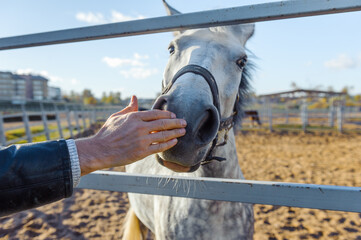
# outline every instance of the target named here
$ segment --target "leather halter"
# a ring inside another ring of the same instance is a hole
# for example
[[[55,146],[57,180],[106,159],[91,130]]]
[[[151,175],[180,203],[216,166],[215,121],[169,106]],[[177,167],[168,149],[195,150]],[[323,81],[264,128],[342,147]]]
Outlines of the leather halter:
[[[218,86],[217,85],[215,79],[211,73],[205,68],[198,65],[191,64],[185,66],[178,71],[174,76],[167,86],[163,87],[162,92],[162,96],[168,92],[179,77],[186,73],[193,73],[202,76],[209,86],[212,94],[213,99],[213,103],[216,108],[218,112],[220,121],[220,125],[216,137],[213,139],[212,144],[207,154],[205,159],[201,163],[202,165],[210,163],[213,160],[222,161],[226,160],[226,158],[214,156],[212,155],[214,148],[227,144],[228,135],[228,131],[233,127],[234,121],[234,117],[237,113],[236,108],[236,104],[235,102],[233,114],[228,118],[222,119],[221,115],[220,106]],[[225,129],[224,141],[222,143],[218,143],[218,134]],[[237,100],[239,97],[237,94]]]

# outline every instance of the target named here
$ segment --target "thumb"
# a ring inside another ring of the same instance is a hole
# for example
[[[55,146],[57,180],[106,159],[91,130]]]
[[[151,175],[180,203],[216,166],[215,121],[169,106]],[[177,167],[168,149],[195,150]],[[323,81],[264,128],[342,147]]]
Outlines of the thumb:
[[[138,111],[138,100],[136,96],[134,95],[133,95],[129,104],[128,107],[131,108],[131,111]]]
[[[121,113],[124,114],[132,112],[138,111],[138,100],[136,96],[134,95],[133,95],[130,102],[127,107],[122,110]]]

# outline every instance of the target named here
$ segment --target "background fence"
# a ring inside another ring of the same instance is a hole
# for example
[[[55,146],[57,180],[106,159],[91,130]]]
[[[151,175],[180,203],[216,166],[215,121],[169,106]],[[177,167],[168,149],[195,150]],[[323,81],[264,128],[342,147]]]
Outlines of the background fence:
[[[0,145],[5,146],[11,144],[65,138],[70,138],[86,129],[92,124],[98,121],[104,121],[113,113],[123,108],[123,106],[87,106],[79,104],[74,104],[62,102],[40,101],[31,101],[15,104],[9,101],[0,101]],[[272,131],[277,130],[314,131],[322,130],[326,131],[353,132],[361,132],[361,111],[360,107],[347,107],[339,106],[326,109],[308,109],[305,102],[299,109],[289,108],[285,105],[275,104],[266,104],[250,106],[246,109],[252,113],[247,113],[243,119],[241,128],[244,130],[268,130]],[[255,119],[259,118],[259,124]]]
[[[302,104],[299,108],[288,108],[287,105],[273,104],[268,104],[266,103],[262,105],[248,106],[241,127],[246,130],[253,129],[269,129],[270,131],[277,130],[290,130],[311,131],[325,130],[343,132],[361,132],[361,107],[332,106],[324,109],[308,109],[308,104],[306,103]],[[261,124],[258,124],[256,120],[258,116]]]
[[[104,121],[113,113],[118,111],[124,107],[120,106],[111,106],[93,107],[76,104],[71,104],[63,102],[39,101],[30,101],[15,103],[3,100],[0,104],[0,144],[4,146],[15,143],[20,143],[47,140],[72,137],[87,128],[92,124],[100,120]]]

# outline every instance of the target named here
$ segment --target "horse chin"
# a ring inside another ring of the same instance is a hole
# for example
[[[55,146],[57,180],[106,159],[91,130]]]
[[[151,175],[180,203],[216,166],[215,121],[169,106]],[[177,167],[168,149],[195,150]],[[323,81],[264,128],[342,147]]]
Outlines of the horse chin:
[[[156,154],[156,158],[158,162],[158,163],[167,168],[175,172],[193,172],[197,170],[200,166],[200,163],[197,164],[193,166],[183,166],[179,164],[164,160],[164,159],[159,156],[159,154]]]

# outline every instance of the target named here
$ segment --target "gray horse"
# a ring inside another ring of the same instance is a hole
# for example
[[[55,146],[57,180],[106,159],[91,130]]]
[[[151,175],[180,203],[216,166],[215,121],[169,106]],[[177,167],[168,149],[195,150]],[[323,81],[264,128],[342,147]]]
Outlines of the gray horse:
[[[236,25],[190,30],[174,33],[175,37],[169,46],[170,57],[164,73],[162,95],[155,101],[154,108],[172,111],[179,117],[187,120],[186,135],[180,138],[176,146],[171,149],[161,153],[153,155],[126,167],[126,172],[135,173],[177,176],[208,177],[243,179],[243,175],[238,163],[233,126],[240,122],[243,103],[247,94],[250,65],[247,61],[245,46],[248,39],[254,34],[254,24]],[[254,219],[253,214],[253,208],[251,204],[172,197],[135,194],[129,193],[129,198],[131,206],[126,219],[123,239],[129,240],[136,239],[144,239],[148,228],[153,232],[157,240],[170,239],[252,239]],[[164,2],[169,15],[180,13]],[[182,187],[183,182],[179,182],[178,186]]]

